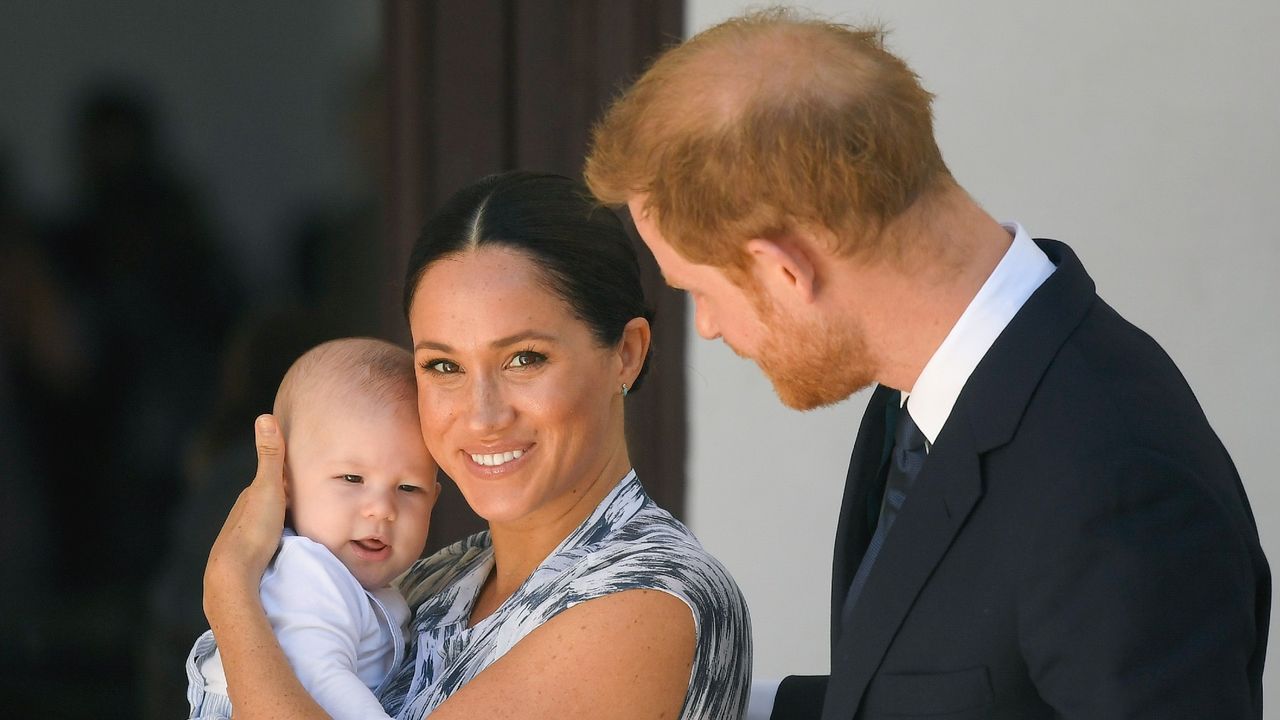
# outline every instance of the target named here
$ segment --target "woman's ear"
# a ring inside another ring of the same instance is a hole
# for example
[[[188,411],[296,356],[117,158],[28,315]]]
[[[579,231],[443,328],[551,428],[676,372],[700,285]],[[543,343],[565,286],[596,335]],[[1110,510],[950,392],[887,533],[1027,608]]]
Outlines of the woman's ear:
[[[651,340],[651,328],[648,320],[642,317],[635,317],[624,326],[621,339],[618,346],[618,356],[621,364],[619,383],[631,386],[639,375],[647,358]]]
[[[812,302],[818,291],[818,274],[813,249],[807,237],[797,235],[771,239],[756,238],[747,242],[746,251],[752,259],[752,271],[756,278],[774,297],[791,297],[805,304]]]

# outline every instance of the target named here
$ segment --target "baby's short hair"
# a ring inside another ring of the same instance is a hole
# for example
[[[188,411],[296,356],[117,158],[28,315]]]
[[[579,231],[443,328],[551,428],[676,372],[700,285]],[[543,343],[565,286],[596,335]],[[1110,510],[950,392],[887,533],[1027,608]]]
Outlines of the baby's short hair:
[[[362,337],[330,340],[309,350],[297,359],[285,374],[277,391],[273,411],[287,437],[289,426],[303,392],[325,394],[332,398],[353,399],[357,396],[366,400],[383,403],[413,403],[417,395],[412,356],[407,350],[384,340]]]

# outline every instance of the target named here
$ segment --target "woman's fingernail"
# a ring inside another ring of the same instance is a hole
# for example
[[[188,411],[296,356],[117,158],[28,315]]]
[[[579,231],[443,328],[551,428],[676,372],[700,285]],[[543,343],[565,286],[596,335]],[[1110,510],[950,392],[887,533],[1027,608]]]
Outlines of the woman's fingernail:
[[[271,420],[271,415],[261,415],[256,420],[256,426],[259,432],[265,435],[273,435],[276,429],[275,425]]]

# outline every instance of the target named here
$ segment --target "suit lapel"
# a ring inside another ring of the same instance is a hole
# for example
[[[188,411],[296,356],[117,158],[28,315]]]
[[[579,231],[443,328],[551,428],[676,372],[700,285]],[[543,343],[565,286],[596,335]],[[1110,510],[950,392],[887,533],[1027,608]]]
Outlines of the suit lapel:
[[[869,493],[888,454],[885,443],[892,443],[891,434],[887,432],[889,411],[896,409],[900,396],[899,392],[879,385],[873,393],[864,414],[854,446],[847,475],[833,554],[831,620],[831,641],[833,654],[840,637],[842,609],[852,577],[870,540],[872,529],[868,521],[868,505]]]
[[[922,468],[872,570],[849,624],[835,644],[832,661],[832,673],[824,705],[824,718],[852,718],[870,680],[914,600],[980,498],[982,489],[978,458],[964,422],[947,426]]]

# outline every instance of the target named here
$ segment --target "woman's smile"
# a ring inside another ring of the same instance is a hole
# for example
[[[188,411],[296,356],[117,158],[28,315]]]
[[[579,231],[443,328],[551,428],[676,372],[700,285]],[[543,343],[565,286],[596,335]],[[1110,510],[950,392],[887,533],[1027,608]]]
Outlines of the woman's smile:
[[[525,465],[521,461],[535,446],[531,444],[523,448],[485,453],[462,452],[470,459],[470,469],[475,473],[482,476],[493,476],[512,472]]]

